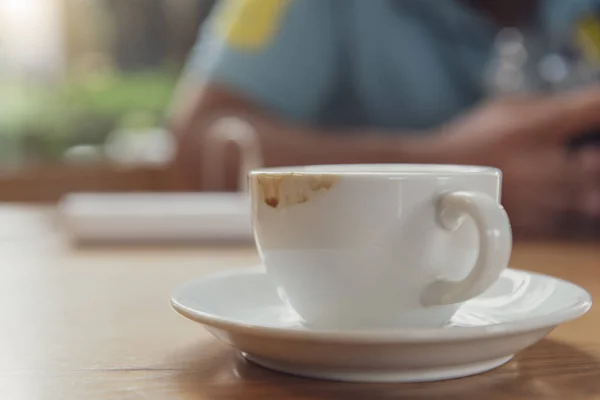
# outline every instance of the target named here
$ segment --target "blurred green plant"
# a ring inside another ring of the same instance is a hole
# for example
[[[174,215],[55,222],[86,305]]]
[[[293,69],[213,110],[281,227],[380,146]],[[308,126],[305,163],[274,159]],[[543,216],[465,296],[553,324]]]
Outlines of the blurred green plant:
[[[82,144],[101,145],[113,130],[120,128],[133,128],[140,129],[160,126],[178,77],[177,71],[169,69],[160,69],[124,74],[115,74],[107,71],[88,74],[82,79],[74,79],[61,84],[45,85],[23,81],[0,82],[0,164],[13,160],[18,153],[27,160],[44,161],[58,161],[66,149],[72,146]]]

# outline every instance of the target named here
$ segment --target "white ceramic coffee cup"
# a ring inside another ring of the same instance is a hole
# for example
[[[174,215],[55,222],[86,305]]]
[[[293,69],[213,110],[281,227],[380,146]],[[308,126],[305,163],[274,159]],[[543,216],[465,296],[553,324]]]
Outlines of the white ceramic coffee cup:
[[[508,217],[500,204],[501,172],[495,168],[468,166],[434,165],[377,164],[373,165],[333,165],[263,169],[252,171],[249,176],[253,207],[253,223],[256,242],[267,272],[273,278],[281,296],[309,326],[332,329],[366,329],[404,327],[437,327],[447,323],[462,302],[480,294],[496,281],[510,259],[512,237]]]

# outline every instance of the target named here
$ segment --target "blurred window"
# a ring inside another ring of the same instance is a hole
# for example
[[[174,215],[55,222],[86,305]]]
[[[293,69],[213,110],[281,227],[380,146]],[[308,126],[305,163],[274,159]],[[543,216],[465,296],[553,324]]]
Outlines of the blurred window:
[[[28,165],[73,162],[160,162],[160,155],[169,153],[163,117],[178,76],[203,20],[215,1],[204,0],[0,0],[0,168],[4,170]]]

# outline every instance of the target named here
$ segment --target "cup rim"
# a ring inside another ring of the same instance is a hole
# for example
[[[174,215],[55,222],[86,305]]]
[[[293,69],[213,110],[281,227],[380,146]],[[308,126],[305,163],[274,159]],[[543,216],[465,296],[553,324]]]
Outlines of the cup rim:
[[[360,176],[382,176],[386,177],[403,176],[445,176],[468,175],[501,175],[501,170],[497,168],[488,166],[449,164],[407,164],[399,163],[395,164],[383,163],[381,164],[326,164],[299,166],[290,166],[270,167],[253,169],[249,171],[249,176],[266,175],[274,175],[278,176],[287,175],[292,175],[296,176],[309,175]]]

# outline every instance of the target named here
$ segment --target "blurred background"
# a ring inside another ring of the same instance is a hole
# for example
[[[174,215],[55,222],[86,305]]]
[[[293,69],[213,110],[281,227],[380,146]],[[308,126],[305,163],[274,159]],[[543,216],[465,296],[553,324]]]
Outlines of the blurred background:
[[[243,219],[243,235],[250,236],[247,199],[236,193],[228,197],[208,198],[206,193],[192,198],[156,196],[157,192],[179,192],[182,187],[177,180],[172,161],[176,146],[166,120],[175,89],[200,29],[219,0],[0,0],[0,202],[33,203],[55,203],[71,193],[112,193],[139,192],[152,195],[123,204],[121,196],[102,205],[122,219],[146,204],[149,217],[165,217],[165,210],[179,212],[173,202],[182,201],[195,205],[187,215],[213,216],[225,203],[232,207],[222,215]],[[570,88],[587,86],[600,80],[600,7],[568,32],[566,44],[559,40],[550,46],[535,35],[524,36],[518,29],[501,29],[482,54],[486,59],[482,78],[473,91],[473,97],[460,104],[509,94],[558,92]],[[520,223],[532,216],[552,222],[554,231],[569,237],[574,237],[562,224],[577,226],[575,231],[596,237],[600,234],[600,193],[596,178],[600,167],[597,146],[585,148],[593,157],[594,183],[580,189],[589,196],[592,211],[575,225],[573,216],[548,206],[549,218],[537,217],[539,204],[550,204],[546,199],[568,191],[558,178],[536,178],[535,173],[546,170],[544,157],[537,163],[534,155],[545,155],[543,147],[524,155],[512,148],[505,150],[501,161],[520,160],[521,166],[504,175],[518,212],[511,214],[512,221]],[[202,191],[222,186],[219,166],[226,158],[206,141],[201,157],[191,151],[189,170],[201,172]],[[262,137],[252,145],[237,142],[241,150],[234,185],[244,190],[245,174],[238,173],[267,159],[266,140]],[[223,126],[226,140],[240,142],[245,127],[239,120]],[[499,4],[500,12],[520,2],[476,1],[465,0],[459,3],[476,9],[483,4]],[[462,60],[467,72],[472,59],[452,50],[446,66]],[[287,155],[264,165],[285,164],[299,150],[291,144]],[[84,196],[85,216],[102,207]],[[536,234],[550,232],[544,224],[537,224]],[[210,232],[224,220],[204,224]],[[487,122],[470,130],[480,133],[482,127],[494,127]],[[590,133],[596,146],[600,141],[596,129]],[[535,188],[545,187],[547,180],[551,195]],[[429,96],[438,89],[424,84]],[[425,57],[424,72],[434,63]],[[562,154],[567,145],[551,149]],[[209,168],[197,167],[199,157]],[[432,101],[423,115],[431,116]],[[534,170],[530,178],[520,170]],[[574,204],[581,199],[571,196],[568,201]],[[160,218],[156,229],[165,231]],[[191,227],[201,224],[188,219]],[[591,55],[592,63],[580,54]],[[220,185],[205,184],[213,179]],[[577,47],[569,41],[577,37]],[[459,84],[463,75],[457,74]]]
[[[164,127],[164,115],[180,72],[199,29],[216,0],[0,0],[0,201],[55,201],[68,191],[142,191],[169,190],[170,184],[164,169],[172,147]]]

